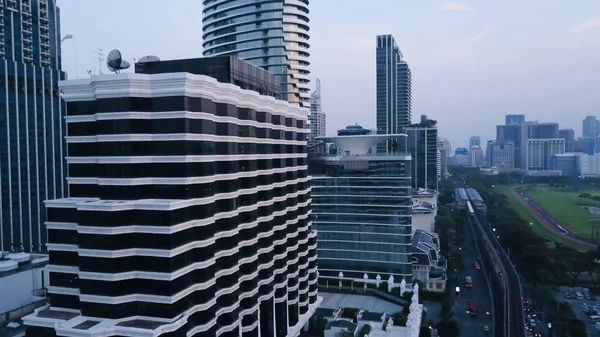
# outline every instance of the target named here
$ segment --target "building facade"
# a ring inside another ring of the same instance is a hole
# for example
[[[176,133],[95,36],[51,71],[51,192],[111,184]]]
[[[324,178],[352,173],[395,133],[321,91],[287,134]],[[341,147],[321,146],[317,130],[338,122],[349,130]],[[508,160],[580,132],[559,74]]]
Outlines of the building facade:
[[[414,188],[421,188],[437,190],[440,177],[438,175],[438,144],[437,140],[438,136],[438,131],[436,127],[410,127],[406,128],[407,137],[405,151],[411,154],[412,160],[412,183]]]
[[[259,2],[243,0],[227,0],[223,1],[203,0],[203,56],[231,55],[249,62],[267,70],[280,78],[282,99],[309,108],[310,93],[309,66],[309,0],[288,0]]]
[[[533,128],[533,133],[531,137],[537,139],[546,139],[559,138],[559,127],[558,123],[536,123]]]
[[[145,74],[124,73],[63,82],[60,88],[67,103],[69,186],[70,197],[48,201],[49,260],[50,282],[48,290],[50,304],[24,319],[30,336],[40,337],[61,335],[80,336],[243,336],[297,336],[320,302],[317,293],[316,234],[310,227],[310,192],[306,148],[308,110],[206,76],[187,73]]]
[[[412,111],[412,76],[410,68],[405,60],[393,36],[391,35],[378,35],[376,40],[376,125],[378,134],[396,134],[405,132],[403,128],[411,123]],[[382,153],[391,153],[389,141],[377,145],[377,152]]]
[[[45,215],[44,200],[65,197],[66,184],[64,104],[61,100],[57,83],[65,78],[65,73],[61,71],[60,13],[55,0],[11,0],[0,2],[0,10],[3,15],[0,19],[0,102],[4,112],[0,129],[0,179],[2,212],[0,218],[0,251],[23,250],[30,252],[44,252],[47,235],[44,227]]]
[[[446,138],[440,137],[438,137],[438,146],[440,162],[439,164],[439,168],[442,176],[447,176],[448,174],[448,158],[450,157],[451,151],[451,146],[449,142]]]
[[[309,141],[317,137],[324,137],[326,134],[326,116],[322,109],[321,100],[321,82],[317,77],[316,82],[316,90],[311,94],[310,105],[310,113],[309,118],[310,122],[309,127],[310,128]]]
[[[600,178],[600,154],[597,153],[592,155],[587,155],[583,154],[578,156],[578,162],[579,176],[582,178]]]
[[[495,167],[514,168],[515,158],[515,154],[514,143],[511,141],[499,140],[495,140],[497,141],[488,142],[487,153],[488,166]]]
[[[469,156],[470,154],[470,166],[476,167],[481,166],[483,165],[483,161],[484,157],[482,147],[476,145],[472,147]]]
[[[557,154],[551,157],[551,164],[549,169],[552,171],[561,171],[562,176],[573,177],[579,176],[580,168],[580,158],[578,158],[584,154],[578,153],[566,153],[562,154]]]
[[[328,142],[333,142],[339,147],[342,155],[310,157],[309,169],[312,180],[312,205],[313,223],[318,233],[318,249],[319,281],[323,286],[337,285],[340,278],[344,280],[364,282],[364,275],[367,275],[368,282],[375,283],[379,274],[380,279],[386,280],[391,276],[399,282],[402,278],[408,282],[412,281],[411,247],[412,230],[411,232],[412,194],[410,169],[411,159],[410,154],[398,153],[391,155],[368,154],[369,149],[379,142],[388,140],[388,135],[346,135],[335,137],[326,137]]]
[[[582,137],[596,138],[599,134],[599,130],[598,126],[599,122],[596,116],[588,116],[583,120],[582,125]]]
[[[519,114],[507,114],[509,115],[505,115],[505,125],[519,125],[525,122],[525,115]]]
[[[480,136],[471,136],[469,140],[469,148],[472,148],[473,146],[477,146],[481,147],[481,140]]]
[[[565,152],[565,139],[529,139],[527,143],[527,158],[526,167],[527,171],[544,171],[550,169],[551,157],[557,154],[561,154]]]
[[[561,129],[560,131],[559,129],[559,134],[558,138],[566,139],[565,140],[565,152],[567,153],[574,152],[575,144],[575,133],[573,129]]]

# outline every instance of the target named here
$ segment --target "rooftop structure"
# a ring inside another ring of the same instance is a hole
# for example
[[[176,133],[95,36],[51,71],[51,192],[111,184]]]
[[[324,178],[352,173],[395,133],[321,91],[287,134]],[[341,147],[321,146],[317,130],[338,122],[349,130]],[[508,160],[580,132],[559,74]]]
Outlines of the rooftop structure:
[[[427,290],[440,292],[445,290],[446,283],[446,273],[447,263],[445,257],[440,255],[439,246],[439,240],[436,234],[418,229],[415,231],[412,242],[413,277],[421,282],[425,285]]]
[[[317,138],[329,142],[334,143],[340,150],[343,156],[358,156],[367,155],[372,148],[379,143],[387,140],[400,138],[401,137],[406,137],[406,134],[361,134],[357,135],[342,135]],[[392,157],[398,155],[398,153],[389,154],[381,153],[376,156],[383,157],[388,156]]]

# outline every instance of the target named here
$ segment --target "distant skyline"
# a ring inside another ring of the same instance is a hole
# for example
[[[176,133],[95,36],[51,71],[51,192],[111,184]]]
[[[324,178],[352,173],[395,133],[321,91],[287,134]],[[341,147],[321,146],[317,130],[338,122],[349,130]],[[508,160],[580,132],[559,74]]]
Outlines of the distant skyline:
[[[438,121],[440,135],[447,138],[454,148],[467,146],[471,135],[479,135],[483,143],[495,137],[495,126],[503,123],[505,114],[525,114],[528,120],[559,123],[562,128],[573,128],[577,136],[581,135],[582,119],[589,115],[600,116],[600,96],[596,94],[600,85],[600,43],[600,0],[536,0],[442,1],[430,0],[414,1],[378,0],[378,6],[365,6],[363,1],[346,0],[341,8],[335,1],[314,1],[310,3],[311,89],[317,76],[322,80],[322,108],[327,114],[327,133],[331,134],[349,124],[357,123],[368,128],[375,128],[375,47],[377,34],[393,34],[413,74],[413,123],[423,114]],[[57,0],[61,10],[61,29],[63,34],[73,34],[75,39],[63,41],[63,68],[71,78],[88,76],[86,71],[99,68],[92,51],[100,47],[106,55],[112,48],[119,48],[128,61],[151,53],[165,59],[202,57],[202,2],[198,0],[178,0],[176,7],[157,0],[133,1],[101,0]]]

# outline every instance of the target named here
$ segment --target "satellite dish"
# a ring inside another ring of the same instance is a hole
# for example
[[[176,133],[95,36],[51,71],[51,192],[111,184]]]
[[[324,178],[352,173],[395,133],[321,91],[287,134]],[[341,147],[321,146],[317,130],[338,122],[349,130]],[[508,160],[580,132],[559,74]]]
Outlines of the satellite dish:
[[[160,61],[160,58],[156,56],[152,55],[147,55],[149,56],[144,56],[139,59],[138,62],[139,63],[156,62]]]
[[[123,60],[122,57],[121,53],[118,49],[114,49],[108,54],[107,61],[107,66],[109,70],[115,73],[119,73],[121,70],[128,69],[130,66],[129,62]]]

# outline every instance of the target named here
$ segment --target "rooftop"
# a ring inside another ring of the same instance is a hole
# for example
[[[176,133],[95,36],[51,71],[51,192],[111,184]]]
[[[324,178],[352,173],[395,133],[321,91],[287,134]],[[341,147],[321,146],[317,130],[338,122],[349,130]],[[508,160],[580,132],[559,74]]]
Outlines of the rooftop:
[[[87,330],[91,328],[100,323],[100,321],[87,320],[73,327],[74,329]]]
[[[53,319],[64,320],[66,321],[74,318],[80,315],[79,314],[79,313],[56,310],[55,310],[49,307],[40,311],[39,312],[37,316],[43,318],[49,318]]]
[[[436,190],[432,189],[418,188],[414,188],[412,191],[413,196],[417,197],[420,196],[435,196],[439,193]]]
[[[136,319],[132,320],[118,323],[117,326],[129,327],[142,329],[153,330],[165,324],[166,323],[153,321],[139,319]]]
[[[431,265],[439,260],[438,250],[439,248],[439,241],[436,235],[422,230],[416,230],[412,240],[412,244],[413,262],[419,265]]]
[[[469,198],[476,202],[480,202],[482,203],[484,202],[481,196],[480,195],[475,189],[471,188],[456,188],[455,191],[455,200],[458,201],[465,201],[469,200]]]
[[[26,271],[34,269],[42,268],[48,264],[48,256],[43,254],[14,253],[10,253],[1,258],[0,259],[0,278],[9,276]]]
[[[430,213],[434,211],[435,211],[436,207],[434,204],[430,203],[430,202],[413,199],[413,203],[412,208],[413,213]]]
[[[337,309],[325,308],[318,307],[320,308],[316,308],[315,313],[315,317],[332,318],[334,317],[334,313],[338,310]]]
[[[365,311],[361,313],[361,315],[360,320],[363,321],[378,322],[382,322],[385,314],[383,313],[371,312]]]
[[[388,140],[401,137],[407,137],[407,134],[367,134],[365,135],[353,135],[322,137],[315,138],[318,140],[323,140],[326,142],[334,143],[340,149],[342,153],[349,155],[364,155],[368,153],[370,149],[379,143]]]
[[[349,331],[353,332],[357,329],[357,324],[355,324],[349,321],[342,319],[338,319],[340,320],[335,320],[329,323],[328,329],[330,329],[333,327],[346,329]]]

